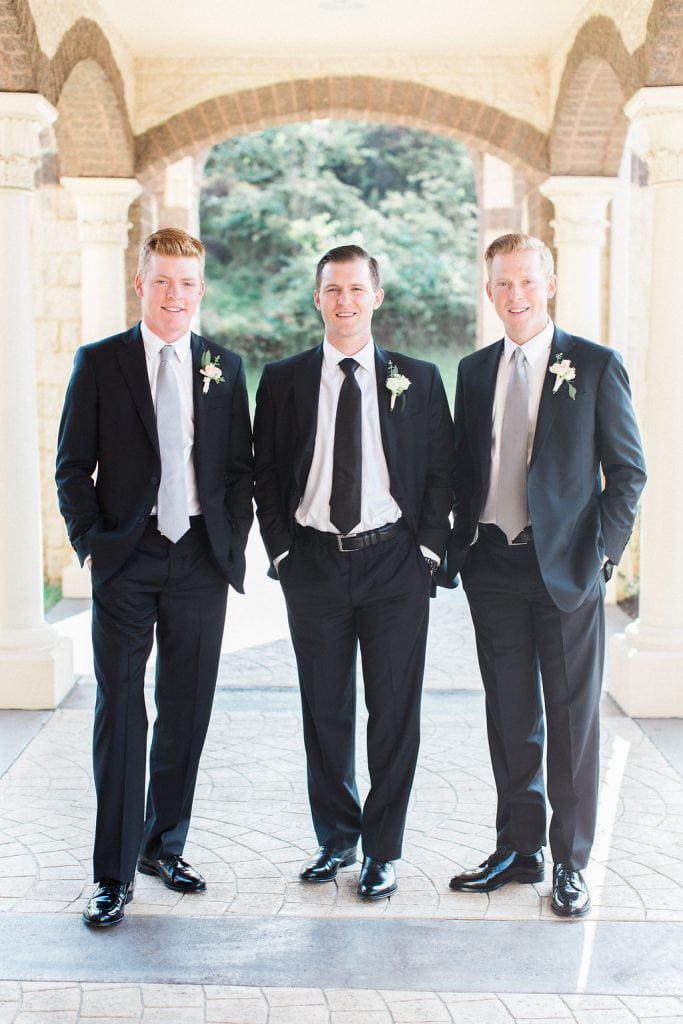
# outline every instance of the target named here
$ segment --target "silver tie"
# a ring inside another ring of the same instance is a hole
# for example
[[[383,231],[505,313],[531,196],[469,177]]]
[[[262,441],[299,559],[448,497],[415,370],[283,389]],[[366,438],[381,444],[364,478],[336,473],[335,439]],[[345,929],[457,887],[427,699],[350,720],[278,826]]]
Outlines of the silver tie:
[[[500,465],[497,498],[496,523],[506,535],[510,545],[529,522],[527,495],[527,463],[529,420],[528,411],[529,396],[526,361],[522,348],[518,346],[510,363],[508,384],[506,394],[500,449]]]
[[[165,344],[160,353],[160,363],[157,380],[157,427],[161,460],[161,478],[157,499],[158,530],[174,544],[186,533],[190,525],[188,518],[180,401],[177,380],[171,362],[175,355],[172,344]]]

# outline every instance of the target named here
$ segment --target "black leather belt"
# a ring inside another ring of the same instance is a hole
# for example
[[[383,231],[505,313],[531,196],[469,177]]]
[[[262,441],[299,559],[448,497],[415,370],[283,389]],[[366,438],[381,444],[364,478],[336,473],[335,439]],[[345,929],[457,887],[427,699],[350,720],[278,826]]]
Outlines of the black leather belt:
[[[311,527],[297,526],[297,531],[306,536],[334,546],[341,552],[347,553],[371,547],[389,540],[404,529],[403,519],[399,519],[394,523],[388,524],[376,529],[346,536],[316,530]]]

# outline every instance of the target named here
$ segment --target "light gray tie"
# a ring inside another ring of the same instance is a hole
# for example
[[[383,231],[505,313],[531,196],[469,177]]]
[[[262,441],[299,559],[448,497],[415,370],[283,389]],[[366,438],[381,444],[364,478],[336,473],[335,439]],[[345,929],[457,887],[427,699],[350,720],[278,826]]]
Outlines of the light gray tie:
[[[518,346],[510,363],[504,411],[500,451],[500,465],[497,498],[496,523],[506,535],[510,545],[529,522],[527,495],[527,457],[529,422],[528,410],[529,396],[526,361],[522,348]]]
[[[171,361],[175,356],[173,346],[165,343],[160,353],[160,363],[157,380],[157,427],[161,460],[161,478],[157,499],[158,530],[174,544],[186,533],[190,525],[188,518],[180,401],[177,381]]]

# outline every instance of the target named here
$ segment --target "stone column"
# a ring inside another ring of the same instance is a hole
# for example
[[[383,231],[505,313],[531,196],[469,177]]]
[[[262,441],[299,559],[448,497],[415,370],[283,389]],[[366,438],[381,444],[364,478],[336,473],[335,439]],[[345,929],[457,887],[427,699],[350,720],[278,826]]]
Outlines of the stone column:
[[[555,301],[555,320],[564,329],[596,341],[603,340],[603,275],[602,264],[607,222],[605,216],[606,208],[617,187],[618,179],[606,177],[557,176],[547,179],[540,187],[540,192],[554,204],[555,218],[551,223],[557,255],[558,290]]]
[[[5,498],[0,505],[0,708],[38,709],[55,707],[73,683],[71,641],[62,638],[44,621],[42,547],[36,369],[32,301],[32,267],[30,243],[31,203],[36,167],[39,161],[39,133],[56,120],[56,110],[39,94],[0,93],[0,219],[5,243],[0,247],[0,301],[2,308],[2,329],[0,333],[0,364],[3,368],[3,391],[0,406],[0,478]]]
[[[683,228],[683,86],[642,88],[629,102],[624,110],[634,123],[634,144],[647,162],[653,219],[650,298],[650,329],[646,369],[643,426],[649,480],[642,501],[640,580],[640,618],[626,629],[625,633],[612,638],[609,653],[608,690],[628,715],[642,717],[683,717],[683,478],[683,433],[681,429],[681,396],[680,375],[683,329],[683,308],[681,304],[680,257]]]
[[[81,248],[81,335],[84,341],[93,341],[126,329],[126,298],[125,257],[129,228],[128,213],[130,205],[141,192],[141,185],[134,179],[112,178],[82,178],[63,177],[60,181],[75,202],[78,221],[78,237]],[[81,568],[75,556],[62,572],[62,595],[66,598],[88,598],[91,592],[89,571]]]

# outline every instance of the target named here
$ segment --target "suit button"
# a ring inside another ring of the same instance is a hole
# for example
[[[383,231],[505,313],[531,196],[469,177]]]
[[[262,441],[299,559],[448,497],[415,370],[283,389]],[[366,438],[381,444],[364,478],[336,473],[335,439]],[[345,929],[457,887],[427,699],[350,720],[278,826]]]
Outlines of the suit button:
[[[136,522],[139,524],[141,524],[145,522],[145,516],[140,515],[139,517],[138,515]]]
[[[150,482],[154,485],[155,485],[159,483],[159,478],[155,476],[150,477]]]

